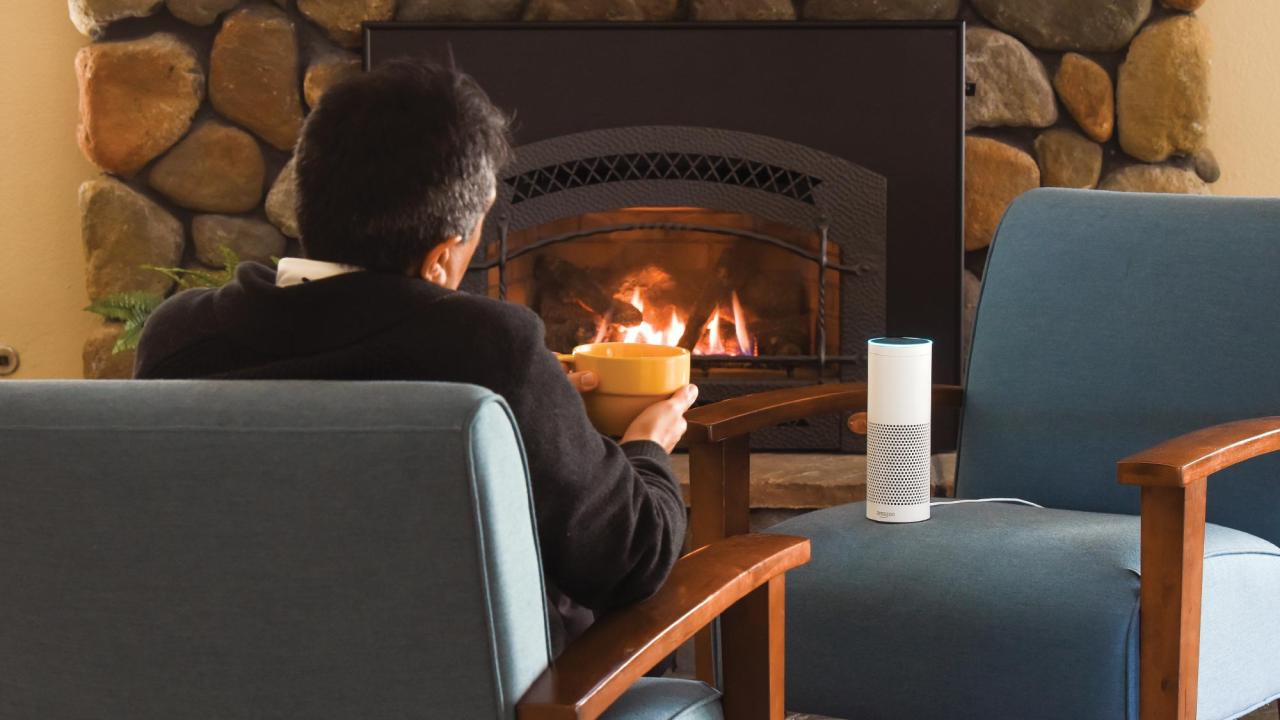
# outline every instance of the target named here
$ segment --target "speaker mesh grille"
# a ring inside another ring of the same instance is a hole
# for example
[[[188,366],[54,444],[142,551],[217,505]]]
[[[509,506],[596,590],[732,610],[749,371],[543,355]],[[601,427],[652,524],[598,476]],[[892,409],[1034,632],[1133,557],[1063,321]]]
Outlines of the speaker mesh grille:
[[[930,427],[928,423],[916,425],[886,425],[868,422],[867,435],[867,501],[887,505],[910,505],[928,502],[930,494]]]

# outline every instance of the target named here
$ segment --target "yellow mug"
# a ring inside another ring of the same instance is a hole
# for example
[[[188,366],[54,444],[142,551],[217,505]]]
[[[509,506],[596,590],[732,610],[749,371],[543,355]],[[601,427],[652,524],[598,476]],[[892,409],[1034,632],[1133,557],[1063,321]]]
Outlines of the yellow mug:
[[[597,388],[583,395],[587,414],[598,432],[620,438],[629,425],[645,408],[668,397],[690,381],[690,353],[683,348],[633,343],[607,342],[581,345],[574,348],[572,355],[558,354],[560,361],[576,371],[594,373],[598,381]]]

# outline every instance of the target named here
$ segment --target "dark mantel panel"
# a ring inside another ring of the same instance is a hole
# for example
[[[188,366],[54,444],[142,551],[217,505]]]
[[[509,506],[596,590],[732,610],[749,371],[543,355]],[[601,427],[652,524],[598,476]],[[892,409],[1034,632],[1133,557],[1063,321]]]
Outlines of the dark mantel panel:
[[[935,380],[946,384],[959,382],[962,234],[963,89],[963,22],[864,24],[539,24],[467,25],[377,24],[369,26],[365,52],[371,66],[401,55],[428,56],[444,61],[451,53],[460,68],[474,76],[499,106],[515,115],[515,140],[522,145],[588,130],[653,125],[717,128],[777,138],[846,159],[886,178],[888,184],[886,326],[888,334],[932,337],[935,341]]]

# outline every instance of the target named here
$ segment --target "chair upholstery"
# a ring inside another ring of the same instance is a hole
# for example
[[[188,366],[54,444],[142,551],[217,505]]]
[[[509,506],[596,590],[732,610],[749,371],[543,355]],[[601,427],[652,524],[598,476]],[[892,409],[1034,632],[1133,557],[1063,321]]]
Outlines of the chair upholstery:
[[[866,521],[859,505],[823,511],[780,524],[774,531],[812,538],[814,560],[788,580],[788,698],[796,709],[852,717],[904,717],[917,707],[923,717],[1137,718],[1138,489],[1117,485],[1115,463],[1128,454],[1208,424],[1280,413],[1280,323],[1280,201],[1045,189],[1026,193],[1009,208],[990,252],[968,368],[957,471],[959,497],[1023,497],[1057,510],[975,504],[934,509],[934,519],[916,526],[882,526]],[[1280,541],[1280,457],[1263,457],[1216,475],[1209,482],[1207,538],[1198,717],[1233,717],[1280,694],[1280,628],[1274,620],[1280,568],[1273,542]]]
[[[600,720],[723,720],[720,693],[702,682],[674,679],[642,678],[602,716]]]
[[[811,538],[814,559],[788,576],[788,698],[795,709],[843,718],[1090,718],[1137,718],[1139,521],[1137,516],[1049,509],[999,503],[961,504],[934,508],[931,521],[908,525],[886,525],[867,520],[862,502],[806,514],[776,530]],[[1201,673],[1200,718],[1230,718],[1280,694],[1280,617],[1274,610],[1280,591],[1280,548],[1253,535],[1211,524],[1207,527]]]
[[[547,611],[526,468],[511,414],[500,397],[477,387],[427,383],[241,382],[0,382],[0,717],[94,718],[397,718],[420,717],[513,718],[515,703],[550,661]]]
[[[1022,497],[1053,508],[1138,513],[1139,489],[1115,483],[1115,462],[1127,455],[1189,431],[1217,423],[1280,413],[1280,200],[1098,192],[1044,189],[1024,194],[1008,209],[996,236],[985,273],[968,370],[957,473],[958,497]],[[1280,542],[1280,458],[1272,455],[1225,471],[1210,483],[1208,520]]]

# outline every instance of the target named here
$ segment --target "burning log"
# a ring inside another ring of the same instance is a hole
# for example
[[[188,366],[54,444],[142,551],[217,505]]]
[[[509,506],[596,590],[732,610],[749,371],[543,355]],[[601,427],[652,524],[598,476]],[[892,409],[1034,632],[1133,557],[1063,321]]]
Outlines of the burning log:
[[[547,345],[562,352],[583,343],[601,340],[682,346],[694,353],[712,355],[790,355],[812,353],[811,294],[803,278],[779,270],[775,250],[742,240],[719,245],[713,268],[670,270],[643,257],[622,265],[612,258],[593,267],[590,256],[584,257],[585,264],[548,252],[533,256],[530,305],[542,317],[547,329]]]
[[[774,318],[758,320],[752,324],[759,355],[792,355],[807,354],[809,333],[807,317],[793,316],[786,318]]]
[[[721,304],[729,299],[733,292],[747,285],[757,272],[754,254],[746,252],[743,241],[739,240],[721,253],[714,268],[706,277],[688,319],[685,330],[679,342],[679,346],[692,351],[697,344],[711,316]]]
[[[550,305],[557,304],[577,307],[592,316],[593,322],[607,316],[611,322],[628,325],[641,322],[641,312],[631,305],[615,298],[595,281],[588,272],[565,260],[546,254],[540,254],[534,262],[533,275],[539,289],[539,297],[536,302],[536,310],[545,318],[549,312],[556,312]]]
[[[547,347],[559,352],[570,352],[575,346],[593,341],[596,330],[596,320],[593,316],[575,307],[563,305],[559,305],[542,316],[546,330],[545,339]]]

